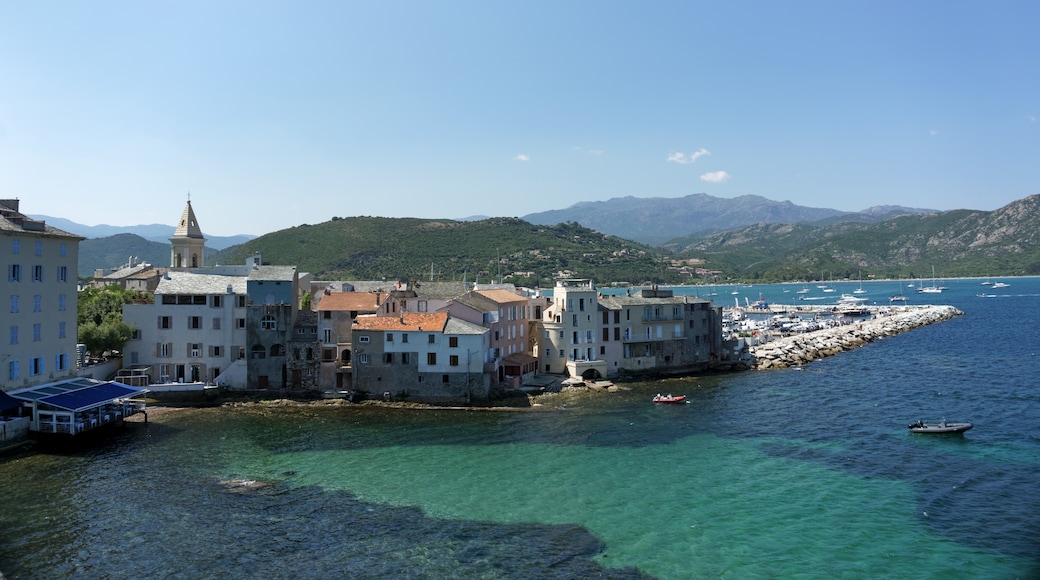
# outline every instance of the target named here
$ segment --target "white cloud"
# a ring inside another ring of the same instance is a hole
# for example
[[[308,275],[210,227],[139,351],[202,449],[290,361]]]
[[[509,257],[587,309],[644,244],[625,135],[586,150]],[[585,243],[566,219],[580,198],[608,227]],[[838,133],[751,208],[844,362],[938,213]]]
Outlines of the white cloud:
[[[930,130],[929,133],[933,137],[938,135],[939,133],[938,131],[933,129],[934,130]]]
[[[593,149],[588,152],[591,155],[597,156],[601,155],[605,152],[604,151],[600,149]]]
[[[710,155],[710,152],[706,149],[702,148],[688,155],[681,152],[670,153],[667,158],[667,161],[682,164],[687,164],[694,163],[700,156]]]
[[[525,154],[519,154],[515,156],[514,155],[513,159],[519,161],[525,162],[530,160],[529,156]]]
[[[1035,123],[1037,119],[1038,118],[1034,115],[1028,115],[1028,119],[1030,123]]]
[[[721,183],[727,181],[731,176],[725,171],[715,171],[706,173],[700,176],[700,180],[703,181],[713,183]]]

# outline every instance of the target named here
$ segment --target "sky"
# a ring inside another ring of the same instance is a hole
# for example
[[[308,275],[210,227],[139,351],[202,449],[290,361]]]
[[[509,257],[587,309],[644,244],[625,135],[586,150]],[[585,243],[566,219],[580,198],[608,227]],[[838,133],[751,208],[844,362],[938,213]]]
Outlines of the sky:
[[[85,225],[175,224],[189,198],[206,235],[261,234],[338,217],[371,216],[459,219],[477,215],[514,217],[619,197],[680,197],[701,192],[724,198],[754,195],[804,206],[856,211],[880,204],[922,208],[993,210],[1040,191],[1040,3],[1027,1],[889,0],[754,1],[476,0],[370,1],[0,1],[0,198],[19,198],[23,213],[66,218]]]

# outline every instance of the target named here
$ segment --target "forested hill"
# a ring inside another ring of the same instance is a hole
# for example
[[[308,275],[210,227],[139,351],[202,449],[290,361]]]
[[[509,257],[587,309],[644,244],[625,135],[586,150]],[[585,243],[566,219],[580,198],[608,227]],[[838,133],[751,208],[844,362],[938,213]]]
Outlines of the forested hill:
[[[668,261],[663,252],[654,248],[600,233],[575,224],[535,225],[516,218],[494,218],[470,222],[409,218],[347,217],[313,225],[303,225],[271,233],[207,257],[208,263],[238,264],[255,253],[260,253],[264,262],[275,264],[294,264],[319,279],[428,279],[432,275],[437,278],[489,282],[492,278],[524,285],[552,286],[552,277],[561,275],[594,279],[598,282],[629,281],[677,282],[683,277],[667,269]]]
[[[1040,195],[1032,195],[993,211],[960,210],[920,215],[905,215],[874,224],[849,222],[823,226],[804,224],[760,224],[701,237],[696,236],[674,240],[665,245],[679,257],[704,259],[711,267],[735,278],[753,280],[809,280],[826,278],[885,277],[928,277],[933,266],[943,276],[1040,275]]]

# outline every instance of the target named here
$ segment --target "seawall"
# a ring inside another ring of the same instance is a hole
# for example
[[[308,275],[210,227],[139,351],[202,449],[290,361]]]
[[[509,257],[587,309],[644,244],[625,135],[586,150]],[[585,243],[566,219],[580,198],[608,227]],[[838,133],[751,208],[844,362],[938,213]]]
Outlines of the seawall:
[[[951,319],[964,313],[951,306],[922,306],[911,307],[883,316],[843,326],[781,338],[749,349],[751,357],[750,367],[756,369],[784,368],[803,364],[855,348],[884,337],[891,336],[922,326]]]

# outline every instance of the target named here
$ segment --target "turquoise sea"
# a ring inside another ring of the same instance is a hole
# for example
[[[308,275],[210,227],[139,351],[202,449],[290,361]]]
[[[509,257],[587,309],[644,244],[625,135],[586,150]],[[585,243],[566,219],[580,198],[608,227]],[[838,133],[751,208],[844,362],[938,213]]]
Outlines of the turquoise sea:
[[[129,426],[111,440],[79,451],[41,451],[0,457],[0,569],[7,578],[763,578],[1040,578],[1040,343],[1040,278],[1009,278],[1009,287],[993,289],[975,280],[947,280],[944,294],[917,295],[902,282],[863,282],[867,300],[883,303],[903,289],[912,303],[952,303],[966,314],[794,369],[732,373],[624,385],[628,390],[613,394],[546,395],[534,409],[512,412],[433,411],[374,408],[220,408],[179,411]],[[717,301],[728,306],[734,298],[794,303],[801,285],[715,287]],[[913,435],[906,424],[943,418],[976,424],[963,436]],[[688,394],[690,405],[662,406],[649,402],[657,391]],[[860,288],[858,281],[835,285],[838,294]],[[679,292],[705,295],[704,287]]]

